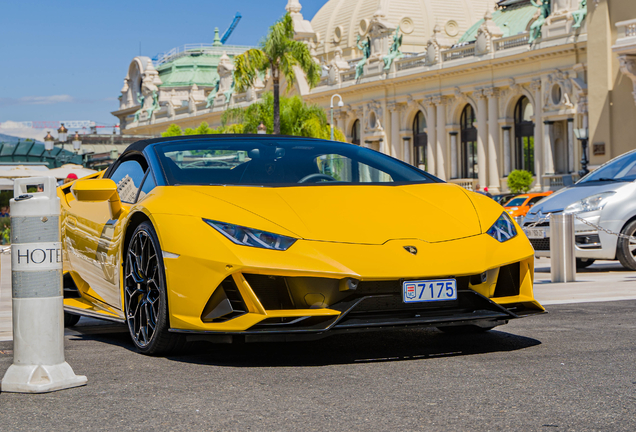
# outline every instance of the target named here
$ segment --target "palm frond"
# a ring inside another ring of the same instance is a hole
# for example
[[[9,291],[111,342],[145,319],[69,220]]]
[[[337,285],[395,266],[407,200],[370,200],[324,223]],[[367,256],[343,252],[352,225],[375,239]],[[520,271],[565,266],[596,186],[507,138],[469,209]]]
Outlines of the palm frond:
[[[243,92],[253,85],[259,73],[268,68],[269,62],[265,53],[259,49],[251,49],[233,58],[235,67],[234,74],[234,79],[236,88],[238,92]]]

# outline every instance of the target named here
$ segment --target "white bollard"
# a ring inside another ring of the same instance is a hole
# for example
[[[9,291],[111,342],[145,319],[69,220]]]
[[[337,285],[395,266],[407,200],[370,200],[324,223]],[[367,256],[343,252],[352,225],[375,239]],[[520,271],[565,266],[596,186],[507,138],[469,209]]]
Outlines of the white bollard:
[[[550,243],[551,265],[551,279],[552,283],[567,283],[576,281],[576,258],[575,239],[574,214],[550,214]]]
[[[55,178],[49,177],[16,179],[14,183],[14,199],[10,201],[12,253],[12,297],[14,360],[1,382],[1,392],[44,393],[84,385],[88,382],[86,376],[77,376],[65,360],[64,353],[63,299],[62,288],[62,250],[60,240],[60,201],[57,195]],[[44,184],[44,192],[27,194],[27,185]]]

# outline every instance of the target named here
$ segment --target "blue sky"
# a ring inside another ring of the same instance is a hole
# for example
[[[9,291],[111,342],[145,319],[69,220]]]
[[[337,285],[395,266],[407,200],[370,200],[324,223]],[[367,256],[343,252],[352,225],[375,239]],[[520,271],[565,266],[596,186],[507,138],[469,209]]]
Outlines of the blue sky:
[[[118,122],[110,113],[118,108],[117,100],[130,60],[141,51],[142,55],[153,57],[157,54],[188,43],[212,42],[216,26],[222,32],[228,27],[238,10],[244,17],[227,44],[255,45],[266,33],[269,26],[284,13],[287,0],[243,0],[225,1],[213,0],[149,1],[144,0],[76,1],[45,1],[16,0],[2,2],[0,9],[0,55],[2,67],[0,71],[0,122],[23,121],[91,120],[110,125]],[[311,19],[327,0],[301,0],[305,19]]]

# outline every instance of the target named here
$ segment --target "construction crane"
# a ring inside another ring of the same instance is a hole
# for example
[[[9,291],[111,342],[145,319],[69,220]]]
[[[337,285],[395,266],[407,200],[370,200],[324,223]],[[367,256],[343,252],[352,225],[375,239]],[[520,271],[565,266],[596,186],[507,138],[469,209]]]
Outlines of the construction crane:
[[[221,44],[225,44],[232,34],[237,26],[239,22],[242,18],[241,12],[237,12],[233,21],[228,29],[226,30],[221,39]]]

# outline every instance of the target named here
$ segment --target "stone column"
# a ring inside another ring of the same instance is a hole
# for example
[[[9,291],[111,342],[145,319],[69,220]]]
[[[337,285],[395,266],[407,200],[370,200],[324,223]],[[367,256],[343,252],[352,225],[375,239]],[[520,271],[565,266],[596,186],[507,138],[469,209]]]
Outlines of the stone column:
[[[567,131],[568,145],[568,167],[567,172],[574,172],[574,166],[575,161],[574,156],[574,119],[570,117],[567,121],[568,125]]]
[[[400,140],[399,133],[399,105],[395,103],[386,105],[389,110],[391,115],[390,144],[390,156],[397,158],[401,158]]]
[[[544,120],[544,144],[543,148],[544,154],[544,174],[554,174],[554,157],[552,141],[552,126],[553,122],[548,120]]]
[[[489,174],[488,172],[489,182],[488,187],[492,194],[499,193],[500,187],[500,144],[498,117],[498,105],[499,91],[495,88],[489,88],[484,90],[484,94],[488,97],[488,160]]]
[[[543,175],[543,124],[542,107],[541,103],[542,99],[541,84],[541,79],[533,81],[530,87],[534,94],[534,111],[535,115],[534,124],[535,122],[534,137],[535,165],[536,182],[535,188],[541,190]]]
[[[427,113],[427,136],[428,140],[427,151],[427,171],[435,176],[436,173],[435,147],[437,141],[436,138],[436,109],[431,97],[424,101]]]
[[[457,144],[458,132],[456,131],[450,132],[451,148],[451,178],[453,179],[458,178],[458,142]]]
[[[503,142],[504,164],[504,176],[507,176],[511,172],[512,168],[512,154],[513,154],[511,146],[511,126],[502,126],[503,134]]]
[[[412,137],[408,136],[404,136],[403,139],[403,161],[409,164],[413,164],[413,158],[411,148],[411,143]]]
[[[446,110],[445,102],[442,96],[437,96],[433,100],[437,107],[436,116],[437,123],[436,138],[436,159],[437,177],[443,180],[447,180],[446,166],[448,158],[447,155]]]
[[[488,107],[486,97],[482,89],[474,93],[478,103],[476,116],[477,118],[477,130],[478,134],[477,139],[478,161],[478,180],[481,187],[482,188],[488,185],[488,151],[487,153],[488,136],[487,111]]]

